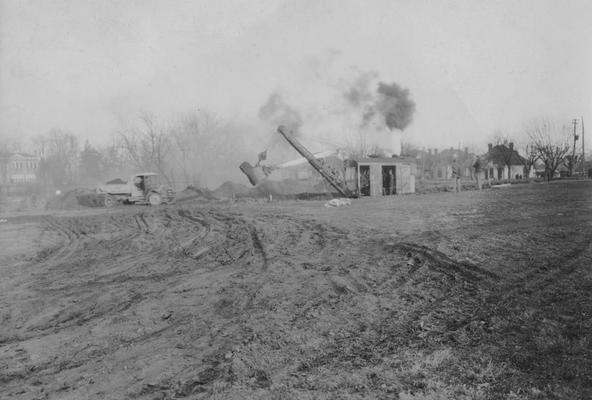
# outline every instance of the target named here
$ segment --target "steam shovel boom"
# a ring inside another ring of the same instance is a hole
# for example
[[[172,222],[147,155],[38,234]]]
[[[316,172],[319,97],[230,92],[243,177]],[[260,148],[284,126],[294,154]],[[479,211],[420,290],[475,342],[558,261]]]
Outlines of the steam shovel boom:
[[[326,167],[323,162],[315,158],[313,154],[301,144],[287,128],[282,125],[278,127],[278,131],[299,154],[306,159],[313,168],[343,196],[349,198],[356,198],[358,195],[349,189],[343,179],[337,175],[334,171]]]

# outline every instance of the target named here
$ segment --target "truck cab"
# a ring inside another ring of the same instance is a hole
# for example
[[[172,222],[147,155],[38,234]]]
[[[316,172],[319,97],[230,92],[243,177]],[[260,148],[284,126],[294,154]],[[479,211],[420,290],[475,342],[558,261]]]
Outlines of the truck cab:
[[[174,199],[174,191],[160,182],[156,173],[147,172],[133,175],[128,182],[130,195],[128,202],[134,203],[137,202],[145,202],[154,205],[158,205],[162,203],[171,203]]]

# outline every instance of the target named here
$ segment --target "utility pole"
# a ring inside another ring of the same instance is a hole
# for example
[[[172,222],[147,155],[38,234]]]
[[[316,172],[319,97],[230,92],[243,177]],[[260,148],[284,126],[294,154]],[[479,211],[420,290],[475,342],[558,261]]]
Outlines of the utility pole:
[[[573,145],[572,156],[570,162],[570,177],[573,176],[574,169],[575,165],[575,150],[577,138],[576,129],[577,124],[578,120],[576,119],[572,119],[572,122],[574,126],[573,137]]]
[[[584,177],[586,176],[585,171],[585,152],[584,133],[584,125],[583,116],[581,117],[582,131],[582,177]]]

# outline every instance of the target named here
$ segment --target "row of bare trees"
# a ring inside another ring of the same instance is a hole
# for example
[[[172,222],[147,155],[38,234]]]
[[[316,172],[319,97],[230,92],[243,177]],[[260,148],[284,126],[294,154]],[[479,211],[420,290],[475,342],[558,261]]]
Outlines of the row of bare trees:
[[[544,166],[545,173],[548,177],[552,177],[561,166],[565,166],[572,174],[581,159],[580,154],[573,154],[574,144],[574,138],[573,133],[568,125],[557,122],[548,118],[540,118],[531,121],[524,126],[521,135],[511,136],[498,131],[493,134],[492,141],[496,144],[506,144],[512,141],[516,146],[520,154],[524,159],[525,176],[529,176],[534,167],[540,163]],[[507,154],[500,154],[508,166],[511,164],[512,152],[507,150]]]
[[[538,161],[543,163],[548,177],[552,177],[560,166],[566,166],[572,175],[576,166],[581,156],[570,154],[570,149],[574,148],[574,138],[568,125],[555,122],[549,119],[538,119],[527,125],[525,132],[528,138],[528,142],[525,150],[525,157],[527,161],[527,167],[531,167]]]
[[[206,111],[199,110],[178,115],[168,120],[164,120],[151,113],[142,113],[137,121],[121,130],[117,135],[115,143],[122,159],[135,170],[155,171],[162,175],[170,184],[181,187],[190,185],[199,186],[207,186],[220,181],[225,172],[237,170],[237,158],[230,158],[244,151],[242,132],[223,122],[215,115]]]
[[[33,143],[36,151],[42,158],[38,172],[40,182],[49,188],[57,188],[78,185],[90,185],[116,177],[125,178],[135,172],[157,172],[170,184],[180,188],[190,185],[205,186],[219,183],[227,173],[232,177],[232,171],[237,170],[238,158],[244,150],[244,140],[240,130],[224,123],[212,113],[202,110],[182,114],[166,119],[149,112],[143,112],[138,117],[123,123],[121,129],[112,136],[111,145],[96,147],[86,141],[82,147],[75,133],[66,130],[54,129],[46,134],[35,137]]]

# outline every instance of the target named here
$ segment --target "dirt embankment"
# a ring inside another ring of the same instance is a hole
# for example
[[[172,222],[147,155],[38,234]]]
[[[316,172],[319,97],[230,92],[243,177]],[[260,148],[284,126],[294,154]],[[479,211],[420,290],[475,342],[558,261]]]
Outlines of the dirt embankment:
[[[498,399],[588,398],[592,393],[591,321],[592,303],[590,184],[572,183],[559,185],[532,185],[504,190],[356,200],[350,206],[327,209],[321,201],[257,204],[213,202],[206,207],[189,203],[153,208],[133,206],[104,212],[50,215],[24,221],[9,218],[0,228],[2,235],[25,228],[32,246],[24,246],[1,259],[0,306],[0,398],[51,399],[305,398]]]

